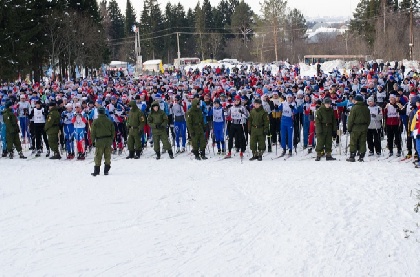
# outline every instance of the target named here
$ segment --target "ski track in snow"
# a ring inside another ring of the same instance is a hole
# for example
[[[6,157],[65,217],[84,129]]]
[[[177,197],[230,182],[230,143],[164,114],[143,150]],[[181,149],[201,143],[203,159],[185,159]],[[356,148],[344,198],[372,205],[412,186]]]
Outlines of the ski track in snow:
[[[5,276],[75,275],[84,276],[342,276],[417,276],[420,271],[420,228],[416,225],[420,218],[412,209],[418,201],[410,193],[420,189],[417,170],[409,163],[378,161],[347,163],[343,154],[336,162],[317,162],[300,152],[288,160],[264,158],[262,162],[245,160],[241,165],[238,156],[219,162],[212,152],[208,161],[196,161],[184,154],[171,161],[165,153],[160,161],[147,157],[153,153],[148,148],[140,160],[128,160],[115,156],[109,176],[102,176],[91,177],[93,153],[84,161],[52,161],[42,157],[28,161],[0,159],[0,273]],[[413,231],[409,238],[405,238],[404,228]]]

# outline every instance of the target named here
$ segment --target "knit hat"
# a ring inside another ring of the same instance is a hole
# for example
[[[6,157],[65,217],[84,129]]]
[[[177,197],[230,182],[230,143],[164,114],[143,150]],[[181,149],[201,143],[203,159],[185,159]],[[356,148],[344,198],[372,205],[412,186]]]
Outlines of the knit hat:
[[[331,104],[332,102],[330,98],[328,97],[327,96],[324,100],[324,104]]]
[[[241,96],[239,95],[235,95],[234,99],[237,100],[241,100]]]
[[[99,107],[98,110],[98,114],[105,114],[105,108],[103,107]]]
[[[11,107],[12,106],[12,102],[11,101],[7,101],[5,105],[5,107],[6,109]]]
[[[359,102],[363,102],[364,100],[362,95],[356,95],[355,100],[355,101]]]
[[[255,99],[254,102],[256,104],[262,104],[262,103],[261,99]]]

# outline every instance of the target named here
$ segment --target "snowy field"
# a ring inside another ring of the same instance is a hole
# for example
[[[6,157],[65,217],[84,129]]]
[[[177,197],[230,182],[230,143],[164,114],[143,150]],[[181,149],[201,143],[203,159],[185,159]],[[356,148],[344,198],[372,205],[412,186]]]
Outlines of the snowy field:
[[[114,155],[110,176],[100,176],[92,177],[93,164],[91,155],[86,161],[52,161],[45,158],[22,160],[0,159],[0,276],[420,276],[420,215],[413,210],[418,201],[416,189],[420,189],[419,170],[414,169],[413,165],[396,159],[379,161],[366,159],[365,163],[346,163],[344,155],[336,162],[316,162],[301,152],[286,161],[282,159],[271,160],[275,155],[271,154],[261,162],[244,160],[242,165],[238,156],[221,161],[211,153],[208,161],[194,161],[186,153],[171,161],[165,153],[159,162],[151,157],[152,149],[147,149],[140,160],[126,160]]]

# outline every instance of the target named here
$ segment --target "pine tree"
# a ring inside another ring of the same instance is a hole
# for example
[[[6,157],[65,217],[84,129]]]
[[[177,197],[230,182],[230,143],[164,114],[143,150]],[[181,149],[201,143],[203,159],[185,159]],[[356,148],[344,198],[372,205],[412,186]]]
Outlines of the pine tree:
[[[242,0],[236,7],[234,12],[231,18],[231,26],[230,26],[232,33],[238,33],[237,37],[241,38],[242,42],[247,45],[247,41],[251,38],[253,31],[252,29],[254,24],[253,19],[253,13],[249,5]]]
[[[125,20],[123,16],[116,0],[110,0],[108,7],[109,24],[108,35],[111,41],[111,55],[112,59],[117,59],[119,52],[120,47],[121,49],[121,43],[124,43],[120,40],[125,37]]]
[[[126,4],[125,19],[125,35],[126,37],[130,36],[134,34],[132,29],[133,25],[136,25],[136,16],[134,8],[130,0],[127,0]]]

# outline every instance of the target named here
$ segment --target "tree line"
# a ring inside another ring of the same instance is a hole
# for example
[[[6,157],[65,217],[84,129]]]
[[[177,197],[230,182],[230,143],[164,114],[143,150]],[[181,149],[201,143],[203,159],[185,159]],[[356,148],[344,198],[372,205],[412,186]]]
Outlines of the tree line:
[[[0,45],[0,79],[11,80],[30,74],[33,79],[38,80],[44,75],[47,68],[51,68],[63,76],[75,77],[78,67],[91,72],[113,59],[135,63],[133,26],[138,27],[141,40],[141,53],[143,60],[162,59],[164,63],[172,63],[177,56],[177,32],[179,36],[181,57],[198,57],[203,60],[209,59],[235,58],[245,61],[269,62],[288,59],[291,63],[301,61],[304,54],[372,54],[376,57],[391,60],[408,58],[410,33],[414,33],[413,38],[417,42],[420,34],[416,18],[419,10],[418,0],[361,0],[358,5],[349,24],[350,30],[342,35],[320,37],[317,43],[309,43],[306,36],[308,25],[303,14],[299,10],[289,8],[287,0],[261,0],[259,14],[242,0],[221,0],[216,6],[212,6],[209,0],[200,0],[195,7],[186,10],[181,3],[175,4],[167,3],[165,7],[160,6],[157,0],[144,0],[141,7],[136,7],[142,12],[137,15],[132,0],[127,0],[125,12],[121,10],[116,0],[63,0],[0,0],[0,34],[2,38]],[[414,23],[413,31],[409,29],[410,21],[409,13],[413,9]]]

